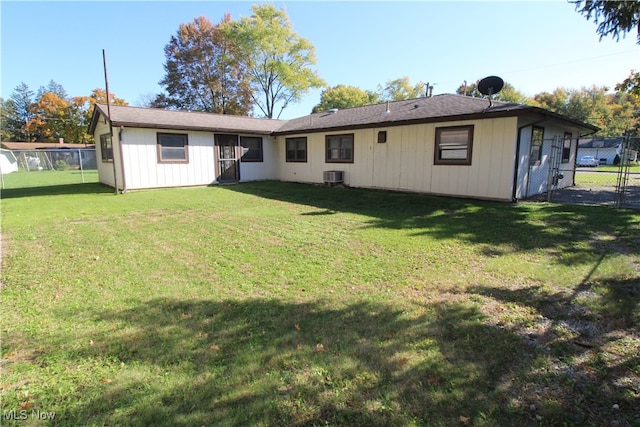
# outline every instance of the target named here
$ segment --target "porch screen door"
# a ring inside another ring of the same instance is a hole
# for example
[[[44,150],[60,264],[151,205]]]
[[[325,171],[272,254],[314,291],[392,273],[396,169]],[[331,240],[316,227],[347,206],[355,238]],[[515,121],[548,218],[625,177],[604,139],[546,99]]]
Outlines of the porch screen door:
[[[239,179],[239,174],[237,157],[238,135],[215,134],[215,140],[216,150],[218,161],[218,182],[237,182]]]

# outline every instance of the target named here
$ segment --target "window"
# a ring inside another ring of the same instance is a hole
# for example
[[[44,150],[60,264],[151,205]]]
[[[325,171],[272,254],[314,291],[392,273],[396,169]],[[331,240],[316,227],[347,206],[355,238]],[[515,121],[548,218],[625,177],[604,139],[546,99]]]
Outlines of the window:
[[[542,151],[544,132],[544,128],[540,127],[534,126],[532,131],[532,135],[530,153],[530,165],[533,166],[541,164],[542,155]]]
[[[379,131],[378,133],[377,142],[380,143],[386,143],[387,141],[387,131]]]
[[[572,134],[568,132],[564,132],[564,137],[562,155],[561,163],[569,163],[570,159],[571,149],[571,144]]]
[[[103,162],[113,162],[113,149],[111,135],[109,134],[100,135],[100,144],[101,158]]]
[[[286,162],[307,162],[307,137],[299,137],[297,138],[286,138]]]
[[[240,137],[240,142],[242,149],[243,153],[240,159],[244,162],[263,162],[263,158],[262,137]]]
[[[341,135],[326,135],[326,163],[353,163],[354,159],[354,134],[345,134]]]
[[[469,126],[447,127],[436,128],[436,136],[435,147],[434,164],[449,165],[471,165],[472,155],[473,136],[474,126]]]
[[[162,133],[157,133],[157,145],[158,163],[188,163],[188,138],[186,134]]]

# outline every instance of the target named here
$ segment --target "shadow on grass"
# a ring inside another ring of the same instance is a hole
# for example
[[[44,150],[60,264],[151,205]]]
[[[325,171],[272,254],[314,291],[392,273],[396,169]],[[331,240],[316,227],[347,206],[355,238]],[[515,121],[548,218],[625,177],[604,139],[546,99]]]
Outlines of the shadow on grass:
[[[81,183],[79,184],[72,184],[56,185],[32,187],[5,189],[1,191],[0,198],[5,199],[27,197],[54,196],[59,195],[88,194],[96,194],[114,192],[113,188],[112,188],[100,183]]]
[[[503,327],[525,338],[548,354],[552,365],[545,371],[528,372],[524,377],[527,382],[537,384],[538,399],[542,401],[576,399],[575,405],[584,408],[597,418],[579,420],[585,422],[600,418],[602,425],[640,425],[640,306],[640,277],[624,279],[601,279],[594,281],[585,281],[572,292],[551,293],[540,287],[512,290],[499,287],[478,286],[468,291],[498,301],[510,307],[523,306],[533,310],[535,321],[524,325],[517,322]],[[611,408],[614,404],[625,409],[626,414],[619,414]],[[564,389],[574,391],[573,396],[559,392]],[[620,418],[615,421],[606,417]]]
[[[531,421],[533,414],[511,402],[510,381],[529,369],[534,350],[517,335],[483,323],[484,318],[476,308],[456,303],[443,303],[419,307],[415,317],[389,305],[374,303],[358,303],[336,308],[323,303],[286,303],[272,300],[224,301],[155,299],[129,309],[90,313],[94,323],[104,333],[79,336],[72,344],[62,332],[36,362],[46,366],[46,359],[69,358],[69,364],[81,365],[88,360],[114,365],[117,372],[97,390],[86,390],[65,399],[74,402],[58,419],[62,424],[156,425],[405,425],[413,423],[432,425],[459,425],[460,419],[502,425]],[[566,420],[573,419],[571,408],[567,408]]]
[[[568,354],[559,371],[540,367],[548,352],[528,342],[517,332],[495,326],[474,306],[456,302],[443,302],[417,307],[412,316],[388,304],[358,303],[338,307],[320,302],[289,303],[272,300],[173,300],[155,299],[127,309],[87,313],[101,333],[93,332],[77,336],[72,343],[64,333],[54,337],[34,362],[44,367],[65,358],[72,367],[94,363],[114,366],[113,376],[100,379],[101,386],[65,396],[65,401],[72,402],[57,420],[60,424],[135,425],[539,425],[632,425],[635,400],[612,385],[612,374],[637,368],[638,354],[621,362],[616,371],[608,371],[597,358],[590,362],[576,361],[578,353]],[[501,298],[518,301],[531,296],[502,294]],[[618,403],[621,409],[611,412],[613,402]],[[490,289],[478,289],[478,293],[496,293]]]
[[[546,249],[555,255],[558,262],[572,265],[593,263],[599,254],[611,252],[611,247],[593,237],[599,234],[614,235],[615,240],[625,238],[625,253],[640,253],[640,242],[637,238],[638,218],[635,212],[604,207],[555,205],[551,204],[519,204],[439,197],[408,193],[351,188],[331,188],[315,185],[274,182],[254,182],[225,187],[226,190],[313,207],[319,210],[302,213],[307,216],[324,215],[345,212],[368,217],[367,228],[406,229],[408,238],[426,236],[442,239],[457,239],[482,246],[484,251],[496,256],[512,252]]]

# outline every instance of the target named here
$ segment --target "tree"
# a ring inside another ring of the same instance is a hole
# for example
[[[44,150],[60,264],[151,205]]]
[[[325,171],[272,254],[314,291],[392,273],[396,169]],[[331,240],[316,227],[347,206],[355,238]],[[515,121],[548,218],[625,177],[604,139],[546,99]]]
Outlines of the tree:
[[[520,104],[531,105],[535,103],[534,100],[528,97],[517,90],[509,83],[505,82],[503,87],[500,92],[492,96],[492,99],[507,102],[511,102]],[[465,81],[456,91],[457,94],[468,96],[479,97],[484,96],[477,90],[477,83],[467,84]]]
[[[424,83],[420,82],[415,85],[412,85],[409,77],[405,76],[394,80],[390,80],[385,83],[385,87],[378,85],[378,90],[379,96],[382,101],[397,101],[416,98],[423,96],[426,96],[426,86]]]
[[[616,85],[615,89],[618,91],[627,93],[632,96],[637,104],[640,104],[640,72],[636,72],[635,70],[632,70],[628,78],[627,78],[622,82]]]
[[[52,92],[44,92],[32,106],[31,108],[33,115],[26,125],[27,131],[33,135],[36,141],[49,141],[60,138],[65,138],[67,129],[70,121],[69,112],[69,102],[65,99]]]
[[[242,54],[247,63],[252,79],[252,99],[264,116],[270,118],[279,117],[284,109],[291,103],[297,102],[312,88],[324,87],[325,83],[311,66],[316,65],[315,49],[311,43],[294,32],[287,15],[283,10],[279,10],[272,4],[252,5],[253,13],[251,17],[244,17],[238,22],[232,22],[225,26],[226,33],[235,40],[242,49]]]
[[[69,115],[72,119],[71,121],[72,125],[69,130],[69,140],[73,142],[82,143],[93,143],[93,136],[86,133],[90,123],[95,104],[107,104],[106,90],[98,88],[92,90],[90,96],[79,96],[71,98],[69,109]],[[113,93],[109,93],[109,101],[111,105],[117,105],[126,106],[129,104],[123,99],[119,98]]]
[[[622,105],[630,105],[626,108],[626,112],[633,117],[633,125],[626,130],[633,132],[636,135],[640,134],[640,73],[632,70],[629,77],[615,87],[616,91],[616,96],[627,100],[629,101]],[[623,114],[625,113],[619,112],[617,114]]]
[[[165,66],[166,75],[159,83],[166,88],[167,95],[159,94],[153,104],[174,108],[227,114],[246,115],[251,111],[251,92],[249,75],[246,65],[240,56],[237,46],[229,36],[229,32],[222,31],[222,26],[232,21],[228,13],[216,27],[204,16],[195,18],[193,22],[180,25],[176,35],[171,37],[170,41],[165,48],[166,61]]]
[[[33,136],[28,131],[26,125],[33,118],[32,107],[34,94],[26,83],[21,82],[13,91],[6,106],[3,110],[6,115],[3,119],[3,126],[11,135],[13,140],[18,141],[33,141]]]
[[[342,85],[337,85],[323,91],[321,95],[320,103],[313,108],[312,113],[320,112],[329,110],[333,108],[343,109],[373,104],[378,102],[379,97],[377,93],[363,90],[357,87]]]
[[[61,99],[67,99],[68,97],[67,93],[63,86],[54,81],[55,80],[50,80],[46,87],[42,86],[39,89],[36,95],[36,99],[40,99],[44,94],[48,92],[57,95]]]
[[[456,91],[457,94],[467,96],[474,97],[478,96],[478,97],[482,96],[477,89],[477,83],[475,83],[467,84],[467,83],[466,79],[463,84],[460,85]]]
[[[518,104],[531,105],[534,103],[533,99],[527,96],[515,89],[515,87],[510,84],[505,82],[503,87],[501,91],[492,98],[500,101],[517,103]]]
[[[90,97],[86,97],[85,101],[89,103],[88,107],[92,107],[96,104],[107,104],[107,98],[106,91],[100,88],[96,88],[92,90]],[[109,100],[111,105],[127,106],[129,104],[123,99],[119,98],[113,93],[109,93]],[[88,108],[89,111],[92,108]]]
[[[594,86],[590,88],[582,88],[578,90],[569,90],[561,87],[550,93],[544,92],[536,95],[534,98],[538,106],[599,127],[601,129],[598,133],[599,136],[620,136],[637,125],[637,118],[633,116],[637,108],[628,95],[619,93],[609,95],[607,87],[598,87]]]
[[[623,35],[631,31],[634,27],[637,28],[637,43],[640,44],[640,1],[634,0],[610,1],[612,0],[577,0],[572,2],[578,12],[585,16],[587,20],[593,19],[598,26],[596,32],[600,35],[600,39],[610,35],[617,40]]]
[[[16,141],[12,128],[11,130],[7,125],[7,120],[11,117],[15,116],[14,105],[11,100],[6,100],[6,101],[2,98],[0,98],[0,141]]]

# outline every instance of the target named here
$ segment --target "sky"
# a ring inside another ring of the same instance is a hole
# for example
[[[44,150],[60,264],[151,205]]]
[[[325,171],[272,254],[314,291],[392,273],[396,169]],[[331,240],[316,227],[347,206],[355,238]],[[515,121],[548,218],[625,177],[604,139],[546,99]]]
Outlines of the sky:
[[[390,80],[408,76],[413,84],[424,82],[434,85],[433,94],[452,93],[466,81],[472,83],[490,75],[498,75],[528,97],[562,87],[569,89],[597,86],[611,89],[630,75],[632,69],[640,72],[640,47],[633,32],[617,41],[610,37],[600,40],[596,24],[574,10],[574,6],[563,0],[531,1],[514,0],[510,1],[373,1],[273,1],[276,7],[285,9],[295,32],[315,45],[317,59],[316,70],[329,86],[341,84],[372,90]],[[105,85],[103,49],[106,53],[110,92],[132,105],[143,105],[146,99],[163,91],[158,83],[164,76],[164,48],[182,23],[192,22],[197,16],[205,16],[214,23],[221,21],[227,11],[235,19],[251,16],[251,5],[261,2],[223,1],[173,2],[169,1],[90,1],[42,2],[1,0],[0,5],[1,40],[0,69],[0,95],[7,100],[22,81],[35,92],[52,80],[63,86],[69,96],[84,96]],[[320,100],[321,89],[309,91],[300,102],[285,109],[280,118],[287,119],[307,115]]]

